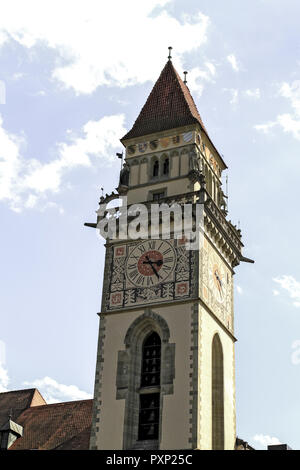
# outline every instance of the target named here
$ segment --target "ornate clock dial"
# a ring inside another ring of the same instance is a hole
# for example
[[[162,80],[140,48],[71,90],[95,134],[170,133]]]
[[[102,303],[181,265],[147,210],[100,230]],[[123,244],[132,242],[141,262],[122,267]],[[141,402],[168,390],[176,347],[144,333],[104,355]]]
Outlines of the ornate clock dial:
[[[176,263],[176,256],[174,248],[170,242],[162,240],[149,240],[140,243],[132,249],[126,261],[126,275],[128,280],[134,285],[138,287],[150,287],[165,282],[173,271]]]

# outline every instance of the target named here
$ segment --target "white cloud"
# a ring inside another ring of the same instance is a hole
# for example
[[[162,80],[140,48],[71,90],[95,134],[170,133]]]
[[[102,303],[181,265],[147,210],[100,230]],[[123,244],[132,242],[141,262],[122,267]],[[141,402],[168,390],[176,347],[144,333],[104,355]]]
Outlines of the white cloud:
[[[300,80],[296,80],[291,84],[286,83],[288,82],[284,82],[281,86],[279,92],[281,96],[290,99],[291,103],[292,106],[298,116],[300,116]]]
[[[3,365],[0,364],[0,393],[8,391],[8,387],[7,389],[10,380],[9,379],[8,373],[6,369]]]
[[[90,121],[83,125],[81,138],[68,131],[68,143],[58,143],[56,149],[57,157],[46,163],[42,163],[35,158],[27,159],[23,157],[23,148],[25,141],[24,136],[17,136],[7,132],[3,126],[3,122],[0,115],[0,201],[7,201],[12,209],[18,212],[25,208],[35,208],[40,201],[45,202],[46,198],[50,193],[54,194],[60,191],[63,178],[71,169],[82,167],[89,167],[93,164],[91,157],[102,166],[111,164],[114,160],[114,150],[119,147],[119,139],[126,131],[124,124],[124,115],[104,116],[97,121]],[[42,208],[50,207],[49,202],[46,201]],[[53,202],[51,207],[56,206]]]
[[[88,399],[92,398],[91,394],[81,390],[75,385],[66,385],[58,383],[57,381],[47,376],[41,379],[37,379],[31,382],[24,382],[24,385],[38,388],[42,395],[45,399],[47,403],[56,403],[65,401],[82,400]]]
[[[215,65],[209,62],[206,62],[205,64],[206,66],[210,72],[212,76],[215,76],[216,74],[216,69]]]
[[[273,281],[279,284],[283,290],[287,291],[287,292],[290,298],[294,300],[293,305],[296,307],[300,307],[300,282],[297,281],[293,276],[287,275],[283,275],[282,277],[274,278]]]
[[[265,134],[268,134],[275,125],[276,127],[277,123],[275,122],[270,122],[263,124],[259,125],[255,125],[254,127],[256,130],[261,132]]]
[[[21,79],[24,78],[25,74],[22,72],[17,72],[12,75],[12,80],[15,80],[16,81]]]
[[[123,87],[152,80],[161,70],[161,61],[157,59],[167,57],[167,47],[172,44],[177,62],[181,67],[184,53],[197,49],[206,41],[209,18],[200,12],[190,16],[185,14],[181,21],[172,16],[165,7],[171,0],[131,0],[130,5],[122,0],[104,3],[98,0],[73,1],[49,0],[26,0],[10,0],[0,14],[0,46],[12,38],[24,47],[30,49],[40,44],[58,52],[58,58],[52,72],[54,78],[60,81],[65,87],[72,88],[77,93],[92,93],[99,85],[115,85]]]
[[[8,385],[10,380],[9,378],[7,369],[5,368],[6,356],[6,347],[5,343],[1,340],[0,341],[0,393],[8,391]]]
[[[250,98],[257,99],[255,100],[260,99],[261,96],[260,89],[258,88],[254,89],[249,89],[245,91],[245,95]]]
[[[278,438],[269,436],[269,435],[258,434],[253,437],[253,439],[254,441],[259,442],[262,446],[267,447],[268,445],[272,445],[281,444],[281,443]]]
[[[280,294],[280,292],[278,290],[274,289],[273,290],[273,295],[275,296],[279,296]]]
[[[6,104],[6,86],[4,81],[0,80],[0,105],[2,105]]]
[[[292,344],[292,349],[294,349],[293,353],[291,355],[291,361],[293,365],[299,365],[300,363],[300,340],[295,340]]]
[[[255,126],[256,130],[264,132],[265,134],[268,133],[271,128],[275,126],[280,126],[282,130],[286,133],[290,133],[295,139],[300,140],[300,80],[296,80],[290,84],[285,82],[280,86],[279,91],[279,96],[283,97],[289,100],[292,109],[292,113],[286,113],[278,115],[275,121],[260,125]]]
[[[224,88],[223,90],[224,92],[228,92],[232,95],[231,96],[230,104],[235,105],[238,103],[239,91],[239,90],[231,88]]]
[[[234,54],[231,54],[227,56],[227,59],[230,64],[232,67],[234,71],[238,72],[240,70],[238,64],[237,60]]]
[[[188,72],[187,79],[187,84],[191,92],[197,93],[201,95],[203,91],[205,82],[213,82],[213,79],[216,74],[216,70],[215,66],[211,63],[205,62],[206,69],[200,69],[199,67],[195,67]]]
[[[238,284],[236,287],[237,292],[241,295],[243,294],[243,290]]]
[[[296,117],[294,117],[290,114],[283,114],[278,116],[277,120],[278,124],[282,127],[283,131],[287,133],[291,133],[295,139],[300,140],[300,115]]]

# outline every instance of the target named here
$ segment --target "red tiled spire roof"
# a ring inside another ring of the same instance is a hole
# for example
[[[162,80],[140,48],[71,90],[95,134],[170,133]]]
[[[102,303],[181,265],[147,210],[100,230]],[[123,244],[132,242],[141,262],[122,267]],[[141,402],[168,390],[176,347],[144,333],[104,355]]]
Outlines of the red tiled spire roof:
[[[199,123],[203,130],[207,133],[198,110],[188,88],[181,79],[170,60],[166,64],[152,90],[146,102],[132,128],[121,140],[139,137],[145,135],[192,124]]]

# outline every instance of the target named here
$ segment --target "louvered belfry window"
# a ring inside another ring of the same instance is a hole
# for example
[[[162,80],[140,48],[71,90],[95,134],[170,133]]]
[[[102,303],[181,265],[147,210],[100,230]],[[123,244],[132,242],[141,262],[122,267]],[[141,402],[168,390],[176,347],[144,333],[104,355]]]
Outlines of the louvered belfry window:
[[[159,335],[153,331],[146,339],[143,346],[142,361],[141,387],[158,386],[160,385],[160,381],[161,345],[161,341]]]
[[[139,429],[139,440],[143,440],[158,439],[159,431],[160,389],[159,391],[160,382],[161,356],[161,341],[159,336],[156,332],[152,332],[146,339],[143,344],[142,357],[141,383],[140,398]],[[146,392],[148,388],[149,393]]]

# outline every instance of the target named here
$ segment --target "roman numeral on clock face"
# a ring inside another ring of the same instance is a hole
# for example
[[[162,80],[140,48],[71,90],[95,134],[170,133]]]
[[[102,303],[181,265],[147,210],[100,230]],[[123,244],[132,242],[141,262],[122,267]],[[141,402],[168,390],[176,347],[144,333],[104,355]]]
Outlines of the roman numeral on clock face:
[[[156,242],[157,241],[149,241],[148,244],[149,250],[155,250]]]
[[[129,276],[132,281],[134,281],[137,277],[139,274],[137,269],[134,270],[129,272]]]
[[[136,284],[141,285],[143,285],[145,281],[145,277],[141,275],[140,274],[136,280],[135,279]]]
[[[128,270],[131,270],[136,268],[136,263],[132,263],[134,264],[128,264]]]
[[[163,265],[162,270],[166,272],[167,272],[171,271],[171,267],[167,265]]]
[[[148,278],[147,276],[147,287],[154,285],[153,284],[153,278],[149,276]]]

